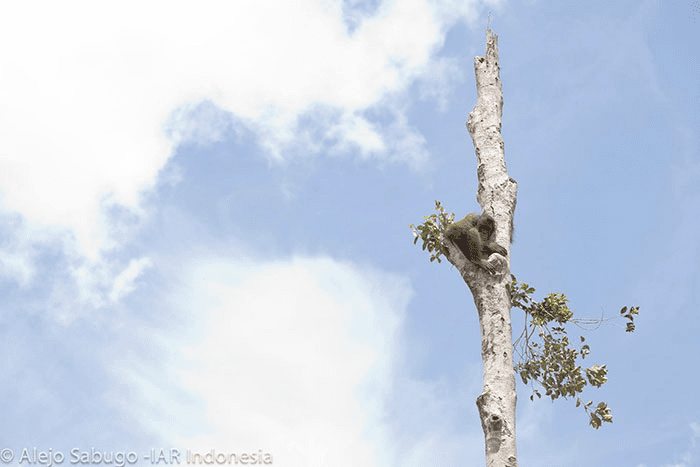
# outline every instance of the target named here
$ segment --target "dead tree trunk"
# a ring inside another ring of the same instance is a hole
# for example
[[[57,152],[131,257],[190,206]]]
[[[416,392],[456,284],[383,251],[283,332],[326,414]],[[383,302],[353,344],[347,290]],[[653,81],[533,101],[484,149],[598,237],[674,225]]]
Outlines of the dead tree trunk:
[[[475,265],[459,254],[456,245],[446,241],[450,261],[457,267],[472,293],[479,317],[481,333],[484,376],[483,391],[476,401],[485,437],[486,467],[517,467],[515,428],[516,391],[513,366],[510,312],[510,300],[506,285],[510,279],[510,253],[497,274],[491,274]],[[487,29],[485,57],[475,57],[474,63],[478,95],[477,103],[467,119],[467,126],[472,138],[477,158],[478,190],[477,199],[484,213],[491,215],[496,221],[496,243],[508,247],[511,241],[513,216],[516,203],[517,183],[508,176],[505,163],[503,140],[501,134],[501,121],[503,100],[499,74],[497,36]]]

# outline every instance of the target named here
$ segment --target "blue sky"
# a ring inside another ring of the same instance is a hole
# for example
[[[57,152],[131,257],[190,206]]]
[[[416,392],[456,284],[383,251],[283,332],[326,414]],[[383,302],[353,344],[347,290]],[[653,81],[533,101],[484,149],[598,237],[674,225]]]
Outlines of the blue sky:
[[[407,227],[432,213],[436,199],[457,216],[476,211],[476,159],[465,121],[476,100],[472,57],[483,54],[488,11],[499,42],[504,99],[503,132],[508,173],[519,182],[511,272],[537,288],[536,299],[550,292],[566,293],[577,318],[615,317],[624,304],[642,307],[634,335],[612,324],[584,334],[592,347],[590,364],[608,364],[609,383],[583,397],[611,405],[615,422],[593,431],[571,400],[529,402],[530,389],[518,383],[517,439],[520,465],[679,467],[700,465],[700,323],[695,295],[700,285],[700,48],[700,4],[655,1],[579,2],[322,1],[4,2],[0,8],[0,409],[0,463],[38,465],[22,452],[62,452],[67,466],[72,452],[134,453],[143,466],[152,448],[203,453],[270,453],[276,466],[483,466],[484,440],[475,404],[482,382],[477,314],[467,287],[450,263],[430,263]],[[522,330],[522,316],[513,309],[514,334]]]

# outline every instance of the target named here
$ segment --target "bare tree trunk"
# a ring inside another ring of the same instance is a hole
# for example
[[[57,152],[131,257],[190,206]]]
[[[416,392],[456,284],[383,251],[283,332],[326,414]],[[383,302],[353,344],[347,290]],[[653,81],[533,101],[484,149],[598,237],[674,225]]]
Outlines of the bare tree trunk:
[[[467,261],[462,255],[456,254],[455,246],[448,241],[449,259],[461,272],[473,295],[480,322],[484,375],[483,392],[476,400],[485,436],[486,467],[517,467],[515,428],[516,389],[513,366],[510,312],[510,299],[505,285],[510,281],[510,253],[501,266],[500,273],[493,275]],[[472,137],[477,158],[479,183],[477,199],[484,212],[490,214],[496,221],[496,243],[509,249],[512,232],[513,215],[516,203],[517,183],[508,176],[505,163],[503,140],[501,134],[501,120],[503,101],[499,75],[497,37],[491,30],[487,30],[485,57],[475,57],[474,63],[478,95],[477,103],[467,119],[467,127]]]

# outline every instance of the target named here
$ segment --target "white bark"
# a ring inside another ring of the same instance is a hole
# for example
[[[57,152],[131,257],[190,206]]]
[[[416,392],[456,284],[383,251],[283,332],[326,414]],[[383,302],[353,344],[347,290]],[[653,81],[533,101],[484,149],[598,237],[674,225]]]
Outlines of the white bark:
[[[516,389],[513,366],[510,312],[510,299],[505,286],[510,280],[510,251],[502,267],[502,273],[492,275],[470,263],[452,243],[448,241],[449,259],[458,269],[472,292],[478,312],[481,332],[484,375],[483,392],[476,400],[485,436],[486,467],[517,467],[515,428]],[[503,139],[501,135],[502,91],[499,76],[497,36],[487,29],[485,57],[475,57],[474,63],[478,95],[477,103],[467,119],[467,127],[472,137],[477,158],[478,190],[477,199],[483,211],[493,216],[496,222],[496,243],[509,249],[516,198],[517,183],[508,176],[505,163]]]

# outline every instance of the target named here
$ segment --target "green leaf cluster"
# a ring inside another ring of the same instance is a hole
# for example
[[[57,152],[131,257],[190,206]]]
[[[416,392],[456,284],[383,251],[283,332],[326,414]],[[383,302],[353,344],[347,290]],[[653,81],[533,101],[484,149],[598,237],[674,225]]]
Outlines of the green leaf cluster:
[[[436,261],[441,262],[440,255],[447,256],[447,252],[441,241],[444,235],[446,229],[454,220],[454,213],[447,214],[439,201],[435,200],[436,205],[435,210],[439,213],[429,215],[424,217],[425,222],[415,227],[411,223],[408,228],[413,229],[414,241],[415,245],[420,238],[423,242],[422,249],[427,250],[431,253],[430,262]]]
[[[607,370],[605,365],[594,365],[585,369],[585,378],[582,366],[578,364],[578,357],[582,360],[590,353],[590,346],[585,343],[585,338],[580,335],[580,346],[576,348],[570,344],[565,326],[569,322],[579,325],[599,325],[603,320],[581,320],[573,319],[573,313],[567,305],[568,301],[565,294],[551,293],[540,302],[534,301],[531,296],[535,289],[525,283],[519,283],[513,275],[511,283],[507,285],[511,298],[511,305],[523,310],[529,318],[526,322],[524,331],[514,343],[515,350],[522,359],[513,367],[524,383],[535,381],[541,385],[545,394],[553,400],[561,397],[565,398],[578,396],[588,384],[600,388],[607,380]],[[612,422],[612,413],[605,402],[601,402],[593,408],[593,401],[584,403],[577,397],[576,406],[582,406],[589,417],[589,424],[596,429],[604,422]],[[633,316],[637,314],[639,307],[625,308],[621,310],[622,317],[628,319],[626,331],[631,333],[634,329]],[[534,388],[530,399],[543,397],[539,389]]]

